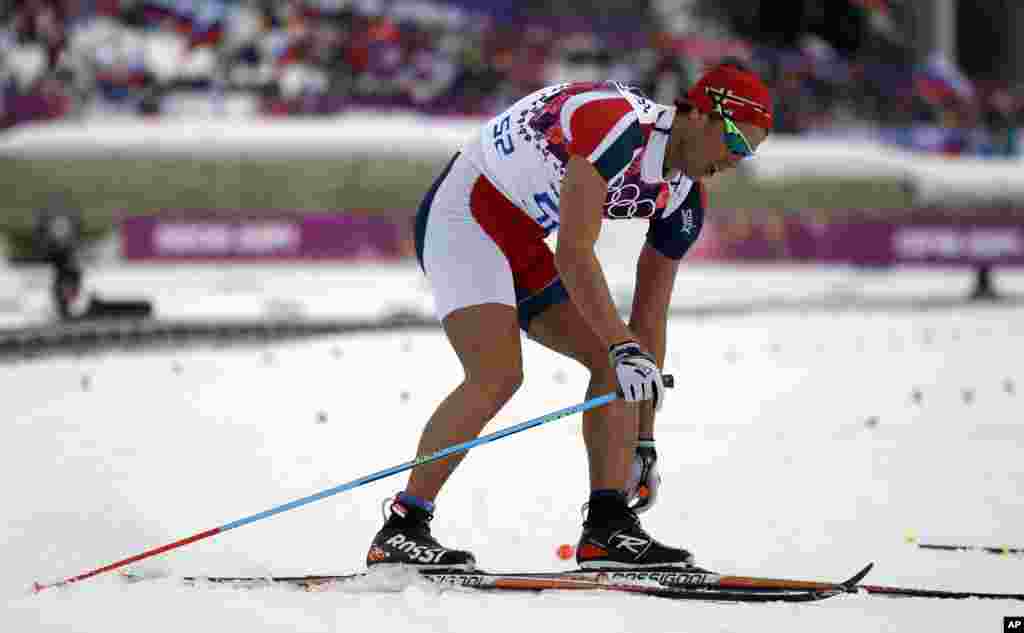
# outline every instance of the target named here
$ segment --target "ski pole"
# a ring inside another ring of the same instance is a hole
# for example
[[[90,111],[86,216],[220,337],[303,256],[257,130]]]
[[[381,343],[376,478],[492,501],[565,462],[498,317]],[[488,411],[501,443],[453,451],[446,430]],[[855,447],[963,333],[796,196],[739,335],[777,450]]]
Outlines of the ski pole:
[[[1000,555],[1012,556],[1019,556],[1024,555],[1024,547],[994,546],[966,544],[952,543],[929,543],[921,542],[915,533],[909,531],[905,537],[906,542],[915,545],[920,549],[944,551],[977,552]]]
[[[918,543],[918,548],[922,549],[948,551],[973,552],[979,552],[1000,555],[1024,555],[1024,548],[1001,546],[986,546],[959,544],[940,544]]]
[[[471,440],[448,447],[429,455],[419,457],[401,464],[375,472],[348,482],[272,508],[143,552],[75,576],[51,583],[33,583],[33,590],[37,593],[46,589],[72,584],[172,550],[270,517],[402,472],[418,466],[434,462],[481,445],[578,413],[603,406],[619,398],[619,393],[610,393],[586,401]],[[663,378],[666,388],[674,387],[674,378],[666,374]]]

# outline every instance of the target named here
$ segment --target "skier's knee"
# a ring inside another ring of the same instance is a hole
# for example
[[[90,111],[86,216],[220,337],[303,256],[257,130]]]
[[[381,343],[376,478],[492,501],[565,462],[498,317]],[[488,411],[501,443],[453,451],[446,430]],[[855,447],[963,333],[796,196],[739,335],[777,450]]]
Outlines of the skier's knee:
[[[476,377],[467,375],[467,382],[491,404],[495,410],[500,409],[517,392],[523,381],[523,374],[521,370],[511,369],[499,372],[492,372],[485,376]]]

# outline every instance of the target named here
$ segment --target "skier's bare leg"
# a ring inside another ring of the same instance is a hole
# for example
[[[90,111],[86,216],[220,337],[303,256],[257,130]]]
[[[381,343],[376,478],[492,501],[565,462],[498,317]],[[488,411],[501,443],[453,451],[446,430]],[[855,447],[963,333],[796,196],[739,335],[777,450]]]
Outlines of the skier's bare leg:
[[[420,439],[417,455],[423,456],[475,438],[519,388],[523,379],[521,345],[516,308],[507,305],[488,303],[455,310],[443,320],[444,330],[463,367],[465,379],[442,402],[428,421]],[[465,455],[461,453],[439,461],[417,467],[412,470],[406,493],[432,502]]]

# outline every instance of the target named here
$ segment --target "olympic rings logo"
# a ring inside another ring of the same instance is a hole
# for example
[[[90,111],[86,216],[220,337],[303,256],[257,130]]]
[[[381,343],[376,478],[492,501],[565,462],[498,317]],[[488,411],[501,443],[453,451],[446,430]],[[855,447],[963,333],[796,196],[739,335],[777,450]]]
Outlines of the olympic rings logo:
[[[609,184],[609,192],[605,205],[606,215],[611,219],[652,218],[657,211],[656,200],[649,198],[641,198],[643,192],[638,184],[633,183],[625,184],[624,176],[620,176]]]

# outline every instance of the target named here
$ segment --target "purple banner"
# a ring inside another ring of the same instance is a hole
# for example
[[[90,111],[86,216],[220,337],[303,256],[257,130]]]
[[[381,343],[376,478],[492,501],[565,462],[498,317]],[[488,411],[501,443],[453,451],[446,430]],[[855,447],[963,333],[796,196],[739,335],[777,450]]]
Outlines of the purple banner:
[[[124,258],[131,261],[190,260],[220,261],[228,260],[394,260],[408,255],[407,239],[399,221],[388,217],[333,213],[245,212],[207,211],[148,216],[126,216],[121,223],[121,245]]]
[[[889,221],[871,220],[816,222],[807,217],[787,216],[760,223],[725,221],[709,222],[694,253],[698,258],[723,260],[828,262],[880,266],[904,263],[975,266],[982,264],[1024,266],[1024,224],[1007,219],[1002,221],[982,220],[971,222],[958,217]]]

